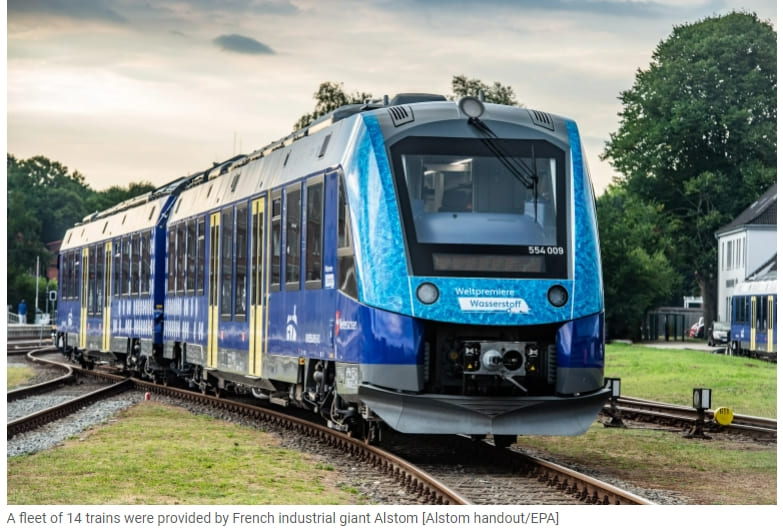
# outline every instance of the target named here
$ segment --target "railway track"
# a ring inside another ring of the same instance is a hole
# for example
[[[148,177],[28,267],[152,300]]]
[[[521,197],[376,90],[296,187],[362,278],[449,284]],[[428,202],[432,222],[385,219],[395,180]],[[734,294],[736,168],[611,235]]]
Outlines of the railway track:
[[[415,493],[417,503],[445,505],[486,504],[640,504],[650,503],[640,497],[556,464],[505,449],[497,448],[485,441],[474,441],[467,438],[449,437],[448,448],[458,448],[463,463],[452,462],[437,467],[437,459],[420,459],[416,463],[406,457],[399,442],[384,448],[368,445],[357,439],[295,416],[238,401],[136,379],[130,379],[97,371],[89,371],[79,367],[70,367],[74,373],[102,378],[113,383],[105,388],[73,401],[9,423],[8,438],[82,408],[85,404],[131,389],[209,407],[230,416],[273,425],[296,437],[313,438],[347,456],[354,462],[364,463],[382,475],[393,478],[409,492]],[[407,441],[408,455],[430,456],[442,449],[442,440],[424,448],[412,437]],[[411,452],[413,445],[419,448]]]
[[[665,426],[671,426],[685,429],[693,428],[698,419],[698,412],[693,408],[630,397],[620,397],[617,401],[617,408],[622,419],[631,419],[636,421],[652,423]],[[707,410],[705,413],[703,430],[707,432],[746,436],[757,439],[770,440],[776,440],[777,428],[777,423],[776,419],[734,414],[731,424],[724,426],[719,424],[715,419],[715,410]],[[612,415],[611,409],[608,404],[603,411],[608,416]]]

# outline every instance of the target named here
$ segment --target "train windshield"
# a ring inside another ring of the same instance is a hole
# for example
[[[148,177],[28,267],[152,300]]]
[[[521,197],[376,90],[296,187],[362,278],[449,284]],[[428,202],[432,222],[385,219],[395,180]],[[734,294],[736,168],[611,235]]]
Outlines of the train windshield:
[[[499,139],[490,141],[478,139],[446,139],[427,137],[410,137],[392,147],[397,186],[414,274],[460,276],[474,273],[485,276],[534,277],[562,277],[565,273],[566,261],[564,151],[547,142]]]

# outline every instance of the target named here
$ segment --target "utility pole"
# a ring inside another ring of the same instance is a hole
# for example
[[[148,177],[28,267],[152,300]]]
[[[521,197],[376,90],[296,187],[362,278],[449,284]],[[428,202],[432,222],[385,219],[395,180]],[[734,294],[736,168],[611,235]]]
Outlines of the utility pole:
[[[39,274],[39,258],[37,255],[36,260],[36,279],[35,302],[35,311],[34,324],[39,313],[38,293],[39,287],[38,288]]]

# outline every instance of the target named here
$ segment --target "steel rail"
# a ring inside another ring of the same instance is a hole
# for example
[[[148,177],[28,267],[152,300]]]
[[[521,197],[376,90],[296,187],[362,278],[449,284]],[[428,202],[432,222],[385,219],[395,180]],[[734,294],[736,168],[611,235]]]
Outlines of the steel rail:
[[[618,411],[623,415],[637,418],[642,417],[652,422],[674,424],[687,426],[693,424],[698,418],[698,412],[695,408],[631,397],[618,397],[617,402]],[[758,435],[766,437],[776,437],[777,427],[776,419],[734,414],[731,424],[724,426],[720,425],[715,419],[715,410],[709,409],[705,413],[706,428],[712,431],[724,431]],[[610,406],[608,403],[604,409],[605,413],[610,414]]]
[[[20,433],[30,431],[35,428],[49,423],[62,418],[98,401],[130,389],[130,380],[126,379],[101,389],[86,394],[77,398],[9,422],[7,424],[7,440]]]

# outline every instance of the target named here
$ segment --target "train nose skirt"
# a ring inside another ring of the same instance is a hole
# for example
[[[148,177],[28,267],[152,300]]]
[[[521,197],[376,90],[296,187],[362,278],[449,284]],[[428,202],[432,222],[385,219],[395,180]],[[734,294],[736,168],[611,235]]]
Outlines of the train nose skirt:
[[[405,433],[451,434],[456,433],[506,435],[558,435],[571,436],[583,434],[590,426],[609,397],[609,389],[601,389],[593,393],[570,397],[502,397],[458,396],[434,394],[411,394],[401,393],[368,385],[360,385],[359,397],[366,404],[393,429]]]

